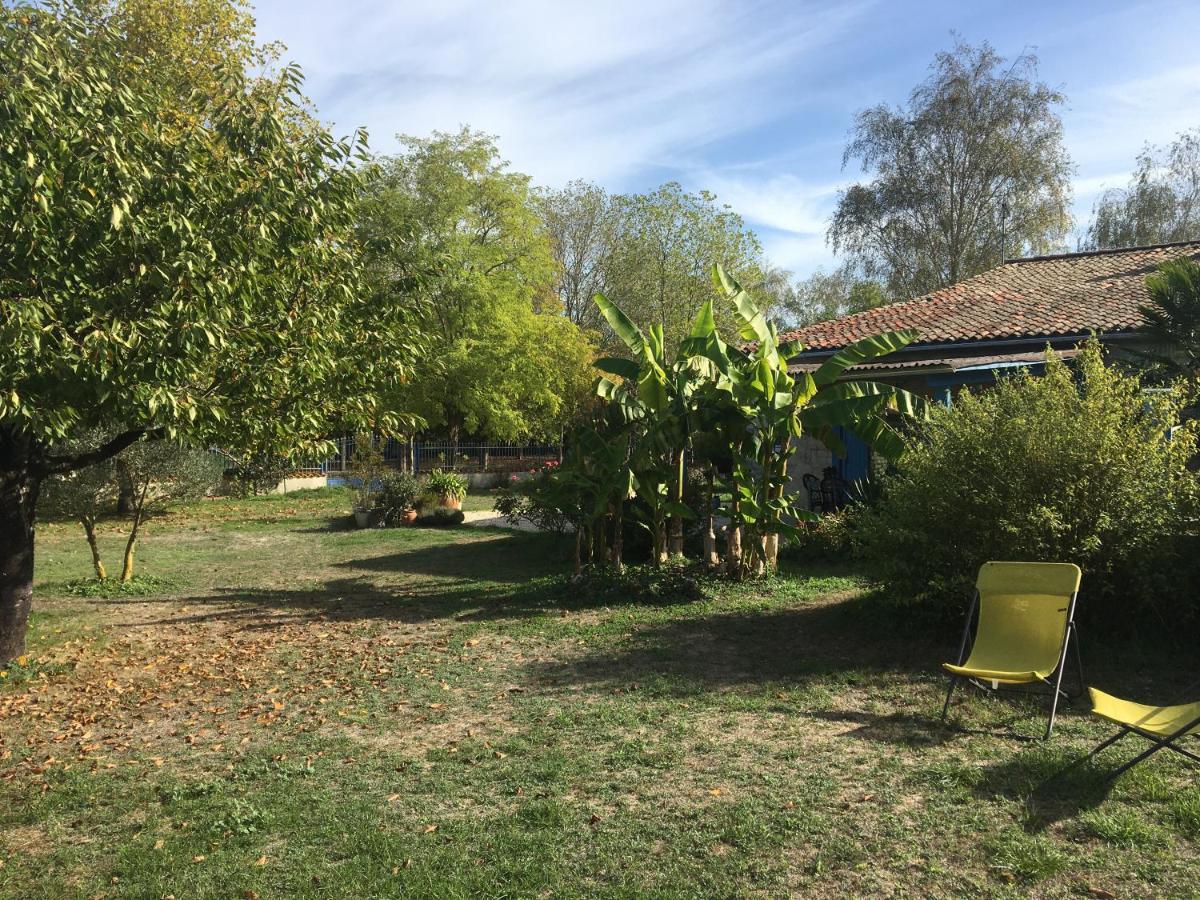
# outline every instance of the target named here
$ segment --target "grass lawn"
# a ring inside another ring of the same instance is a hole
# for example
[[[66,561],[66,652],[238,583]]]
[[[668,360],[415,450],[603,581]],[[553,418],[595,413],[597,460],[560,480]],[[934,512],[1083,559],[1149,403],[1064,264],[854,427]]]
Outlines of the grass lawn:
[[[560,577],[567,553],[551,536],[494,530],[344,530],[345,497],[322,493],[247,501],[207,500],[148,523],[140,570],[166,580],[153,596],[79,597],[69,585],[90,571],[86,547],[73,525],[49,524],[39,532],[38,583],[29,659],[0,681],[0,895],[8,897],[545,896],[1184,896],[1197,892],[1200,795],[1194,771],[1163,753],[1107,789],[1088,769],[1030,797],[1033,787],[1108,732],[1077,709],[1067,711],[1049,745],[1028,739],[1044,727],[1039,705],[960,694],[958,729],[936,722],[944,687],[937,668],[958,643],[952,631],[932,629],[878,602],[850,571],[793,570],[760,585],[679,585],[668,593],[568,586]],[[1083,646],[1091,682],[1121,693],[1163,696],[1179,685],[1149,682],[1150,654],[1097,639]],[[109,530],[102,539],[114,568],[121,535]]]

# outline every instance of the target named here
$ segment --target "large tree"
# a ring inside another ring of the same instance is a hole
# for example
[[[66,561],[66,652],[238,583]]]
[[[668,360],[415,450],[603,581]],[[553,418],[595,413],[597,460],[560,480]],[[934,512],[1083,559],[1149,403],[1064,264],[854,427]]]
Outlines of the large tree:
[[[874,308],[889,301],[880,283],[862,278],[850,265],[844,264],[830,271],[818,268],[807,278],[792,284],[790,291],[771,307],[772,315],[786,328],[795,328]]]
[[[670,182],[649,193],[617,197],[621,220],[605,281],[608,295],[639,327],[662,326],[665,341],[670,347],[688,333],[694,312],[711,294],[711,268],[715,263],[736,274],[744,284],[759,286],[763,283],[761,246],[755,234],[746,227],[741,217],[710,192],[688,193],[678,183]],[[738,327],[732,314],[721,308],[716,322],[723,335],[735,339]],[[751,290],[760,299],[761,291]]]
[[[1146,245],[1200,238],[1200,128],[1181,133],[1167,148],[1146,146],[1138,157],[1136,169],[1127,187],[1105,191],[1095,205],[1085,244],[1090,249]]]
[[[985,43],[977,47],[959,43],[952,51],[937,54],[929,77],[914,89],[904,106],[877,105],[857,115],[843,163],[858,162],[871,178],[841,193],[828,235],[835,250],[844,252],[870,276],[886,282],[890,295],[905,298],[926,293],[988,269],[1009,256],[1051,251],[1062,242],[1070,226],[1069,204],[1071,164],[1062,140],[1062,125],[1057,111],[1064,101],[1062,93],[1037,80],[1037,59],[1027,52],[1009,63]]]
[[[620,205],[617,199],[595,184],[583,181],[573,181],[563,188],[555,190],[545,189],[538,192],[538,205],[553,249],[558,270],[556,288],[565,316],[581,327],[600,328],[601,321],[592,298],[606,290],[606,278],[611,269],[621,224]]]
[[[85,17],[72,10],[0,6],[0,625],[0,662],[22,653],[32,594],[35,513],[43,479],[106,459],[149,435],[298,455],[320,451],[330,427],[398,424],[374,400],[406,371],[407,356],[398,315],[365,306],[352,227],[358,186],[356,141],[338,141],[319,128],[292,128],[303,102],[295,69],[249,83],[237,58],[214,60],[213,94],[187,93],[133,56],[124,31],[109,17]],[[54,446],[91,428],[104,428],[112,436],[92,447],[57,453]]]
[[[555,265],[551,247],[526,176],[509,170],[490,136],[464,129],[454,134],[436,132],[429,138],[402,137],[403,152],[376,161],[359,215],[359,232],[369,251],[369,268],[378,308],[404,310],[423,324],[422,354],[401,402],[455,440],[465,433],[504,439],[557,435],[575,405],[592,358],[590,335],[562,315],[558,304],[545,302],[552,294]]]

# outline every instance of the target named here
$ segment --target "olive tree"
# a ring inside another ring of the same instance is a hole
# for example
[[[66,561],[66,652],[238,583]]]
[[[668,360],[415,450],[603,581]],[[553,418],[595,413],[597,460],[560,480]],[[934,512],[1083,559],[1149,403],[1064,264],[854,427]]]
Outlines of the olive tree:
[[[368,308],[359,286],[359,262],[352,231],[361,139],[337,140],[317,126],[295,127],[304,103],[297,69],[248,82],[239,64],[217,60],[213,94],[182,94],[178,85],[153,78],[153,66],[132,66],[124,33],[108,18],[93,20],[63,9],[21,5],[0,7],[0,347],[0,621],[0,663],[22,653],[32,597],[35,514],[43,479],[111,458],[140,440],[159,437],[297,455],[322,451],[331,428],[389,427],[397,423],[377,402],[407,370],[399,313]],[[86,448],[54,450],[64,439],[94,426],[111,429],[110,436]],[[179,115],[192,103],[195,115]]]

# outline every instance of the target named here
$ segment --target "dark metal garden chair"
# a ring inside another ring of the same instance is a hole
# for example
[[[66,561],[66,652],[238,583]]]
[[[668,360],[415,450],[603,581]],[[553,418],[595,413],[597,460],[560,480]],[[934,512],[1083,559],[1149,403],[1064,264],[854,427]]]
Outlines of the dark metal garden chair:
[[[823,511],[825,508],[825,504],[820,480],[814,474],[807,473],[802,476],[802,482],[808,494],[808,498],[809,508],[814,511]]]

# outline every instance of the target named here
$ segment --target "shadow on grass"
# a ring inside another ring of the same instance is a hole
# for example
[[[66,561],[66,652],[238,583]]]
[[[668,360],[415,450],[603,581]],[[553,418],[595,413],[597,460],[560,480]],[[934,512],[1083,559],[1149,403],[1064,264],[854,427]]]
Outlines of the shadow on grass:
[[[225,622],[257,629],[297,622],[375,620],[414,624],[443,620],[478,621],[530,618],[561,610],[576,611],[605,607],[671,605],[691,602],[701,596],[693,580],[682,578],[651,586],[662,591],[657,595],[636,580],[574,583],[565,575],[567,543],[555,535],[484,528],[466,535],[458,530],[428,529],[422,534],[412,531],[396,536],[402,539],[418,537],[435,542],[332,564],[347,576],[294,588],[218,588],[205,595],[136,598],[124,597],[105,601],[106,605],[135,607],[166,602],[199,608],[151,621],[129,622],[130,626],[176,623]]]
[[[611,689],[631,680],[657,683],[662,691],[683,695],[746,685],[803,686],[816,683],[832,687],[868,682],[881,674],[929,674],[932,663],[944,650],[942,637],[914,630],[897,617],[898,612],[869,594],[838,600],[815,600],[777,609],[755,607],[701,616],[683,616],[645,626],[616,648],[610,646],[578,658],[542,663],[535,673],[537,677]]]
[[[840,724],[854,724],[858,726],[845,733],[847,737],[874,743],[884,743],[915,749],[939,746],[952,742],[961,734],[955,729],[949,728],[936,719],[917,714],[899,712],[888,714],[879,714],[854,710],[815,710],[805,713],[809,717]]]
[[[1039,833],[1061,821],[1073,818],[1083,812],[1101,805],[1109,796],[1113,784],[1105,778],[1109,770],[1105,765],[1082,760],[1085,751],[1054,747],[1042,743],[1002,762],[985,767],[976,788],[977,795],[988,801],[999,797],[1020,801],[1023,807],[1022,826],[1028,833]]]

